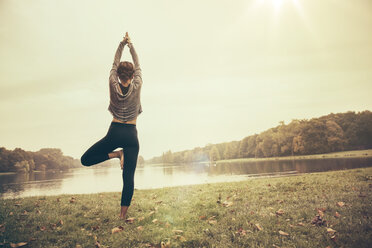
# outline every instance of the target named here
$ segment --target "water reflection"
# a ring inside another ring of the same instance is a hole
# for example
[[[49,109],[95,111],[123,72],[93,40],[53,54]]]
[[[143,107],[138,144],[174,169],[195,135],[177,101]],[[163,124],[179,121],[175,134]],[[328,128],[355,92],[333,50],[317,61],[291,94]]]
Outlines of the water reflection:
[[[158,188],[163,187],[207,183],[233,181],[244,180],[248,177],[267,176],[277,176],[300,173],[320,172],[325,171],[367,167],[372,166],[372,157],[366,158],[338,158],[298,160],[276,160],[268,161],[258,160],[242,162],[207,164],[167,165],[139,167],[136,172],[135,177],[135,187],[139,189]],[[122,191],[122,172],[119,167],[99,168],[93,166],[88,168],[85,167],[64,172],[57,173],[49,172],[43,172],[24,174],[0,175],[0,197],[5,198],[22,197],[36,195],[53,195],[66,193],[71,194]]]

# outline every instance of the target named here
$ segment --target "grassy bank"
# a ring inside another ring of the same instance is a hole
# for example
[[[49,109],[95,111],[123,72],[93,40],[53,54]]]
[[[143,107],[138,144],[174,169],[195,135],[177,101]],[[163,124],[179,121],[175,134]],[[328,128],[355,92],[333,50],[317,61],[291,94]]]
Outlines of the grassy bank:
[[[241,182],[211,184],[148,190],[136,190],[132,204],[128,214],[129,219],[126,223],[117,218],[119,207],[120,193],[108,193],[85,195],[65,195],[45,197],[34,197],[10,200],[0,200],[0,247],[16,247],[24,242],[30,247],[159,247],[163,241],[166,247],[371,247],[372,237],[372,168],[343,171],[309,174],[292,177],[254,179]]]
[[[286,160],[297,160],[318,159],[339,158],[357,158],[372,157],[372,149],[368,149],[366,150],[357,150],[347,151],[328,153],[323,154],[305,155],[288,156],[278,157],[256,158],[244,158],[236,159],[222,160],[218,160],[217,163],[241,162],[260,161]]]

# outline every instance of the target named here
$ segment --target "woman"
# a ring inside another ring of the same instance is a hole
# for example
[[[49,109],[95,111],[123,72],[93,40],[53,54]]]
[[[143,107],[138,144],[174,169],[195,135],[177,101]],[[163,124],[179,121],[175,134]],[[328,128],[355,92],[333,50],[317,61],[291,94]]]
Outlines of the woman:
[[[137,135],[136,122],[137,117],[142,111],[140,96],[142,84],[142,75],[137,55],[132,43],[127,33],[117,49],[114,60],[113,66],[110,72],[109,82],[110,98],[110,103],[108,109],[113,116],[113,120],[105,137],[100,140],[87,150],[81,158],[81,163],[85,166],[89,166],[114,158],[119,158],[122,170],[123,186],[121,201],[121,206],[120,217],[124,220],[133,195],[134,185],[134,177],[139,149],[139,144]],[[120,62],[123,49],[125,45],[128,45],[134,64],[128,61]],[[123,148],[118,151],[113,151],[118,148]]]

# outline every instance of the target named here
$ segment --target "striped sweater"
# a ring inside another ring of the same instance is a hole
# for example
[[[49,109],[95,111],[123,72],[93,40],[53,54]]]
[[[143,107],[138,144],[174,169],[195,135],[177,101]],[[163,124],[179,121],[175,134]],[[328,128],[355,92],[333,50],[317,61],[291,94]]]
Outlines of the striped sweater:
[[[122,55],[123,49],[126,43],[121,41],[116,51],[112,68],[110,72],[109,80],[110,102],[108,109],[114,118],[124,122],[132,120],[136,118],[142,111],[140,96],[142,84],[142,75],[141,70],[136,52],[132,44],[130,43],[128,44],[134,65],[135,72],[134,73],[134,77],[132,81],[129,85],[128,91],[123,94],[120,87],[120,84],[117,72],[117,69],[120,63],[120,59]]]

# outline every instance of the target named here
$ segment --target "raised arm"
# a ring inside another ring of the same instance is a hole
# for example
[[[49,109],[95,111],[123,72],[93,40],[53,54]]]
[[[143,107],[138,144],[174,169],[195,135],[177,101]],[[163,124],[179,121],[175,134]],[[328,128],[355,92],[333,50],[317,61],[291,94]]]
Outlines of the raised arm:
[[[120,61],[124,47],[127,43],[127,42],[128,41],[125,40],[121,41],[116,51],[113,64],[112,69],[116,71],[120,63]]]
[[[128,47],[130,48],[130,51],[134,65],[135,70],[136,69],[139,69],[140,67],[138,57],[135,49],[133,45],[133,43],[128,43]]]
[[[128,43],[128,47],[129,47],[133,62],[134,66],[134,82],[137,83],[142,84],[142,74],[138,58],[136,51],[133,45],[133,42],[132,44],[129,38]]]
[[[120,42],[115,54],[114,59],[114,60],[111,71],[110,70],[109,83],[114,86],[115,86],[115,90],[120,94],[121,94],[121,91],[120,91],[117,78],[118,78],[117,71],[120,61],[124,47],[127,43],[127,37],[123,37],[125,38]]]

